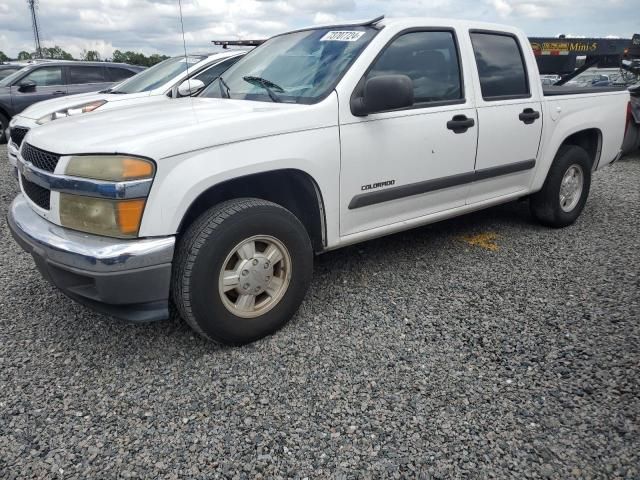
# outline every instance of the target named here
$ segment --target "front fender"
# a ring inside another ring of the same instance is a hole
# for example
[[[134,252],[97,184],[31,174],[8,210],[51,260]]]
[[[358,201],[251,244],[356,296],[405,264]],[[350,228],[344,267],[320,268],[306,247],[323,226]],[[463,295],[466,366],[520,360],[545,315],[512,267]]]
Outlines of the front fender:
[[[329,242],[338,235],[337,213],[339,209],[338,195],[340,163],[339,134],[337,126],[267,137],[224,145],[163,159],[158,162],[157,174],[148,199],[139,235],[145,237],[172,235],[176,233],[188,209],[202,193],[214,186],[230,180],[254,174],[277,170],[292,169],[306,173],[315,181],[325,202],[324,206],[327,216],[327,238]]]

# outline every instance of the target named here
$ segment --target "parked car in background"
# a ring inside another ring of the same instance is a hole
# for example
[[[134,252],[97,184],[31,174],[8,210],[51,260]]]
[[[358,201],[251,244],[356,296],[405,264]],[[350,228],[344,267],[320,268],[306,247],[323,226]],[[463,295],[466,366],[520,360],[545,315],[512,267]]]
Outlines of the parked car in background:
[[[189,96],[200,92],[222,73],[242,57],[247,52],[242,50],[233,50],[220,53],[183,56],[168,59],[108,89],[101,91],[48,100],[33,105],[14,117],[10,122],[8,132],[9,142],[8,151],[10,164],[15,165],[18,151],[23,138],[29,130],[64,117],[96,111],[135,105],[152,101],[163,101],[175,94],[179,96]]]
[[[602,88],[597,90],[542,86],[530,42],[520,30],[499,25],[456,20],[376,18],[370,22],[304,29],[275,36],[237,62],[197,97],[68,117],[28,132],[18,154],[20,193],[9,208],[8,223],[17,241],[31,254],[43,275],[72,298],[107,314],[137,322],[168,318],[170,300],[184,320],[205,338],[233,344],[249,342],[278,330],[295,314],[311,282],[314,254],[527,197],[534,217],[545,225],[564,228],[577,220],[587,202],[592,174],[619,158],[630,94],[626,89]]]
[[[34,103],[53,98],[85,92],[101,90],[132,76],[141,71],[143,67],[122,64],[99,62],[87,62],[56,61],[29,65],[0,80],[0,143],[6,139],[4,133],[12,117]]]
[[[561,76],[556,74],[546,74],[544,75],[540,75],[541,83],[542,81],[543,86],[551,86],[561,79]]]
[[[582,74],[578,76],[566,83],[566,87],[590,87],[597,83],[609,82],[609,76],[604,74],[596,73],[592,72],[588,72]]]
[[[0,67],[0,80],[1,80],[23,68],[23,66],[11,64],[1,64]]]

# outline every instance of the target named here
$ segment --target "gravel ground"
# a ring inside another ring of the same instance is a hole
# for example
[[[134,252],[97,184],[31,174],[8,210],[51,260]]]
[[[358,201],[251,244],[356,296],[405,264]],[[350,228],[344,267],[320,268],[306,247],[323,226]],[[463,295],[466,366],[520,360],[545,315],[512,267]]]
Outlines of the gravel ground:
[[[578,223],[564,230],[551,230],[532,223],[526,203],[516,203],[319,256],[312,288],[297,317],[277,335],[243,348],[223,348],[206,343],[177,321],[141,326],[126,325],[73,304],[40,278],[31,259],[12,241],[4,221],[0,227],[0,478],[461,478],[640,478],[640,156],[623,160],[595,176],[589,203]],[[3,218],[17,186],[6,170],[5,149],[0,147],[0,214]]]

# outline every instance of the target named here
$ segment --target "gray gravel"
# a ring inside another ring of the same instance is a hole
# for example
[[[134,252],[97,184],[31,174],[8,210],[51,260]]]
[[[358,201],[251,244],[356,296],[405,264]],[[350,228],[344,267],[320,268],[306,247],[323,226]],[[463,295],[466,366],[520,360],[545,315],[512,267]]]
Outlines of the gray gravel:
[[[588,206],[576,226],[554,231],[532,223],[526,203],[516,203],[319,256],[312,288],[296,319],[277,335],[243,348],[223,348],[207,344],[178,321],[141,326],[126,325],[73,304],[40,278],[31,259],[11,240],[4,221],[0,231],[0,478],[425,478],[640,478],[640,156],[623,160],[595,176]],[[17,187],[6,168],[5,149],[0,147],[0,214],[3,218]],[[495,232],[497,252],[464,243],[463,236]]]

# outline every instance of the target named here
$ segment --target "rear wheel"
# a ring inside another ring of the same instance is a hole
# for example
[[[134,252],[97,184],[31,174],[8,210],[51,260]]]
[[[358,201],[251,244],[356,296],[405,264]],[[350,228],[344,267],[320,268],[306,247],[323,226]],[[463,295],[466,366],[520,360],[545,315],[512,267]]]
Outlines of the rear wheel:
[[[569,145],[561,147],[550,169],[542,189],[530,198],[531,211],[534,217],[544,224],[556,228],[564,227],[573,224],[581,213],[586,203],[590,189],[591,175],[591,163],[588,153],[581,147]]]
[[[622,149],[623,153],[626,154],[631,153],[640,148],[640,124],[631,123],[629,126],[624,139]]]
[[[196,331],[206,338],[228,344],[244,344],[263,337],[282,327],[296,312],[308,288],[312,274],[313,256],[311,243],[305,228],[293,214],[279,205],[259,199],[238,199],[225,202],[207,211],[192,224],[178,244],[172,282],[172,290],[174,302],[182,318]]]

